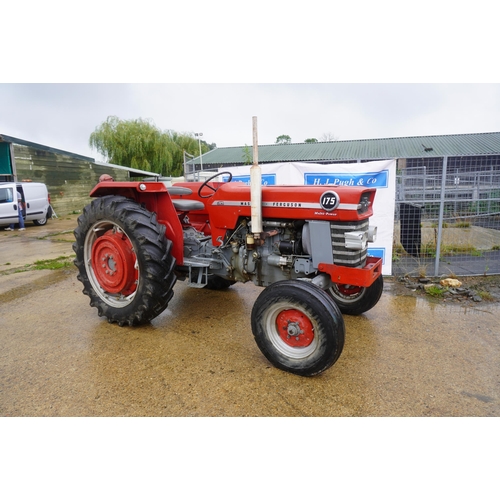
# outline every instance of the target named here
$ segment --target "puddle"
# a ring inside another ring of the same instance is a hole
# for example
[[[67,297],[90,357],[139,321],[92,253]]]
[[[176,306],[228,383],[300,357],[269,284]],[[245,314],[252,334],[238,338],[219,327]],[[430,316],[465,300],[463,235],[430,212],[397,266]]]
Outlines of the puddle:
[[[22,280],[21,273],[16,273],[16,281],[25,281],[25,282],[15,287],[3,292],[0,289],[0,302],[5,303],[27,296],[27,295],[47,288],[66,279],[74,273],[74,270],[62,269],[61,270],[39,271],[30,271],[26,272],[26,279]],[[41,275],[38,277],[33,277],[39,274]]]
[[[419,312],[424,313],[436,313],[438,310],[440,315],[453,315],[476,316],[493,315],[497,313],[500,314],[500,305],[497,303],[488,304],[484,302],[480,304],[460,304],[429,299],[426,298],[416,297],[415,309]]]

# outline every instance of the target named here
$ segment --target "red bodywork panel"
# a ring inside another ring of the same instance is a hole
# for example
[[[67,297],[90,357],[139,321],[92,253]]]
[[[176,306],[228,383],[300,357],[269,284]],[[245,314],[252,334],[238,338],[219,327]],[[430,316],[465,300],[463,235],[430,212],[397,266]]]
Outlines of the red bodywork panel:
[[[358,221],[367,219],[373,215],[372,206],[375,194],[375,189],[371,189],[322,186],[262,186],[262,219],[317,220]],[[240,217],[251,217],[250,186],[240,182],[219,183],[219,188],[213,196],[207,199],[202,199],[210,213],[210,221],[213,244],[217,245],[218,237],[223,237],[228,229],[234,229]],[[320,207],[320,198],[323,193],[331,190],[336,192],[340,199],[340,203],[336,210],[326,211]],[[358,204],[362,193],[369,193],[371,203],[367,210],[361,214],[357,213]],[[191,195],[182,197],[186,199],[200,200],[196,193],[200,183],[178,183],[174,186],[188,187],[196,191]],[[205,220],[208,215],[208,211],[203,212],[190,212],[189,218],[191,222]],[[180,197],[173,195],[173,199]]]
[[[142,204],[150,211],[157,214],[158,221],[166,226],[166,235],[173,243],[172,254],[179,265],[183,265],[183,240],[182,221],[187,214],[189,223],[204,234],[212,236],[212,244],[219,247],[227,231],[235,228],[241,217],[251,218],[250,186],[240,182],[224,183],[210,183],[217,191],[205,187],[202,193],[206,196],[214,194],[207,198],[201,198],[197,195],[202,182],[177,183],[174,187],[190,188],[192,195],[170,195],[166,186],[161,182],[101,182],[91,191],[90,196],[121,195],[133,199]],[[372,188],[360,188],[336,186],[262,186],[262,219],[359,221],[366,219],[373,215],[373,203],[376,190]],[[365,268],[361,269],[320,263],[319,270],[329,274],[333,282],[368,287],[381,275],[382,259],[369,257]],[[172,200],[176,199],[200,201],[204,203],[206,209],[187,212],[182,212],[175,209]],[[328,211],[322,208],[320,202],[321,195],[327,191],[334,191],[340,199],[339,205],[334,210]],[[358,207],[362,193],[367,193],[370,202],[368,208],[362,213],[358,214]]]
[[[318,269],[320,271],[329,274],[333,282],[339,284],[347,284],[362,287],[369,287],[382,273],[382,258],[368,257],[366,261],[365,267],[361,269],[335,265],[336,264],[319,264]]]
[[[173,242],[172,254],[178,264],[182,265],[183,261],[183,232],[178,212],[175,210],[166,186],[161,182],[101,182],[94,187],[90,194],[91,197],[99,197],[109,195],[121,195],[134,200],[146,207],[151,212],[156,213],[157,221],[166,226],[166,237]],[[144,191],[138,186],[145,186]]]

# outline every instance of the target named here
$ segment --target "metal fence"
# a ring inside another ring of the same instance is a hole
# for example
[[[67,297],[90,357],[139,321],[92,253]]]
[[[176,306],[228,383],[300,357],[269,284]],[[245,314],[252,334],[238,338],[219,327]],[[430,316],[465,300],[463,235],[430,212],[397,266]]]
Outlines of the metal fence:
[[[396,179],[396,205],[393,253],[393,275],[429,276],[454,275],[458,276],[500,274],[500,155],[407,159],[404,168],[398,168]]]

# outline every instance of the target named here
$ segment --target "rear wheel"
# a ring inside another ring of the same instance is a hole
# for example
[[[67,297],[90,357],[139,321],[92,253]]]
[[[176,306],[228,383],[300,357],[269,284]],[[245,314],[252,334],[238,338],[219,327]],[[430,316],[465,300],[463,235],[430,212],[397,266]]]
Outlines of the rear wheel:
[[[257,344],[264,356],[275,366],[285,371],[304,376],[312,376],[320,373],[332,366],[340,356],[344,345],[345,329],[343,318],[336,304],[326,292],[308,282],[296,280],[288,280],[274,283],[266,288],[257,299],[252,310],[251,320],[253,333]]]
[[[46,224],[47,222],[47,217],[44,218],[36,220],[33,220],[33,224],[36,226],[42,226]]]
[[[361,287],[350,285],[333,284],[327,291],[336,303],[343,314],[355,315],[359,315],[371,309],[378,303],[383,291],[383,277],[380,275],[370,287]]]
[[[209,275],[208,280],[207,286],[205,288],[212,290],[223,290],[228,288],[233,285],[235,281],[228,280],[219,276],[215,275]]]
[[[156,215],[143,208],[135,202],[121,196],[106,196],[95,200],[83,210],[83,214],[78,219],[78,226],[74,233],[76,241],[72,246],[76,254],[75,264],[79,271],[78,278],[84,285],[83,293],[90,297],[90,305],[97,308],[100,316],[105,316],[109,322],[117,322],[120,326],[146,323],[161,313],[167,306],[173,294],[173,289],[176,279],[174,272],[175,260],[170,253],[172,242],[165,237],[165,227],[157,222]]]

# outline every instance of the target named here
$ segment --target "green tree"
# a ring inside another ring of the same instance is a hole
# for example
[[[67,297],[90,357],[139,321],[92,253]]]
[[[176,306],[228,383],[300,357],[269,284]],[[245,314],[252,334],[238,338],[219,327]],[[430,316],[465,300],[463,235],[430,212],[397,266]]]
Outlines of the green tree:
[[[315,138],[309,138],[305,140],[304,139],[304,143],[316,143],[319,141]]]
[[[321,143],[322,142],[326,142],[337,141],[338,139],[337,135],[336,137],[332,132],[324,132],[320,138]]]
[[[276,144],[290,144],[291,142],[291,137],[288,135],[281,135],[276,138]]]
[[[110,116],[90,135],[89,142],[90,147],[97,150],[110,163],[153,172],[166,176],[178,176],[183,174],[183,151],[195,156],[199,156],[199,143],[193,134],[179,133],[172,130],[162,131],[156,127],[152,121],[139,118],[134,120],[122,120],[115,116]],[[201,144],[202,154],[210,150],[212,148],[202,140]]]
[[[245,145],[243,149],[243,154],[242,152],[244,165],[252,165],[253,163],[253,152],[249,146],[247,145]]]
[[[172,130],[170,130],[165,133],[170,139],[173,145],[171,153],[172,155],[172,167],[168,174],[174,176],[179,176],[183,175],[183,164],[184,158],[183,151],[184,151],[199,158],[199,148],[198,139],[191,135],[179,133]],[[209,149],[203,141],[201,141],[202,154],[208,151]]]

